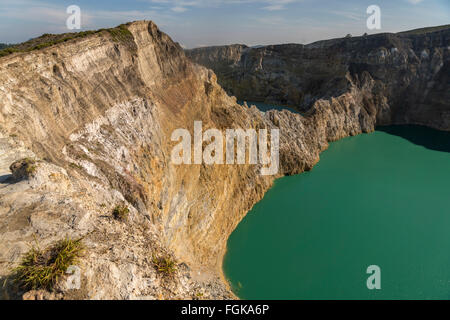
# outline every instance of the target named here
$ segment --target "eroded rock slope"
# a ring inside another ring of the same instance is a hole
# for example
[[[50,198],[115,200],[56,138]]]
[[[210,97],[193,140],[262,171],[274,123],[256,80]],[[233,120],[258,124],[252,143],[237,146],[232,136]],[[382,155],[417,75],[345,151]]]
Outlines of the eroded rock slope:
[[[338,82],[345,83],[345,90],[337,91],[328,99],[317,99],[303,115],[282,111],[261,112],[254,107],[241,106],[218,85],[214,72],[191,62],[181,48],[149,21],[139,21],[127,25],[130,35],[117,39],[105,31],[78,38],[40,50],[10,55],[0,59],[0,276],[6,280],[30,244],[37,243],[44,247],[64,237],[82,238],[87,250],[81,261],[81,288],[74,290],[61,284],[51,293],[27,293],[25,297],[99,299],[148,299],[233,298],[220,271],[227,238],[249,209],[261,199],[276,177],[310,170],[319,160],[319,153],[327,148],[329,142],[351,135],[373,131],[380,118],[385,124],[393,119],[390,101],[376,94],[380,83],[368,72],[355,74],[349,70]],[[280,128],[280,172],[273,176],[261,176],[261,165],[174,165],[171,161],[171,150],[176,143],[170,140],[174,129],[183,128],[193,132],[194,121],[203,121],[203,129]],[[30,176],[18,181],[9,176],[10,163],[25,157],[35,159],[36,167]],[[176,274],[167,278],[156,271],[152,260],[155,255],[173,256],[178,265]],[[123,203],[131,209],[128,222],[113,220],[112,212],[115,206]],[[19,298],[25,292],[9,282],[0,288],[3,298]],[[448,119],[443,113],[433,113],[438,127],[448,127]],[[430,60],[449,57],[440,47],[428,55]],[[448,111],[448,104],[444,103],[443,108]]]
[[[440,27],[428,28],[393,34],[388,33],[321,41],[306,45],[295,44],[275,45],[253,48],[242,45],[202,48],[185,51],[191,59],[214,70],[218,77],[218,81],[228,93],[242,100],[276,103],[295,107],[302,111],[309,110],[317,100],[340,96],[355,87],[360,88],[370,86],[372,102],[378,109],[378,124],[416,124],[429,126],[441,130],[449,130],[450,126],[449,102],[450,98],[450,25]]]

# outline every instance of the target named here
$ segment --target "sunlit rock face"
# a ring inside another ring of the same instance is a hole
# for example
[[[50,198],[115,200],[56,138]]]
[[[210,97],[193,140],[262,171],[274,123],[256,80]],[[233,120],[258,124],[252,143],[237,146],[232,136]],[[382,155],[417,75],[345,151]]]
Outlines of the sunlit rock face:
[[[316,44],[318,49],[290,46],[292,59],[301,59],[294,54],[300,50],[311,57],[307,64],[299,63],[299,69],[307,68],[312,87],[308,94],[298,91],[298,106],[308,106],[305,114],[294,114],[286,110],[262,112],[255,107],[241,106],[220,87],[213,72],[190,61],[181,48],[149,20],[127,24],[131,36],[118,41],[105,31],[78,38],[40,50],[10,55],[0,59],[0,276],[6,279],[33,242],[45,247],[65,237],[82,238],[87,248],[81,262],[81,287],[73,290],[60,283],[52,293],[28,292],[25,298],[150,299],[233,298],[220,269],[227,238],[251,207],[260,200],[277,177],[309,170],[318,162],[320,152],[327,148],[329,142],[351,135],[373,131],[377,123],[405,122],[429,124],[434,127],[448,129],[448,101],[443,100],[444,91],[436,80],[446,78],[448,52],[436,44],[429,50],[426,62],[414,47],[407,63],[419,67],[406,78],[412,83],[423,76],[420,67],[435,65],[426,96],[436,98],[436,106],[426,113],[427,100],[413,106],[426,115],[422,119],[394,105],[390,97],[397,91],[364,66],[355,59],[352,65],[344,62],[336,63],[333,57],[345,57],[350,54],[326,48],[343,44]],[[171,152],[176,143],[170,139],[173,131],[182,127],[193,133],[194,121],[202,121],[203,129],[280,129],[280,171],[274,176],[261,176],[261,165],[174,165],[171,160]],[[227,49],[232,65],[224,65],[234,72],[244,65],[260,70],[244,72],[243,79],[251,78],[256,93],[268,90],[266,77],[271,77],[274,86],[308,81],[285,74],[285,62],[266,48],[259,52],[243,47]],[[380,50],[367,50],[364,60],[373,52],[373,68],[386,68],[386,77],[397,78],[396,66],[406,63],[395,56],[407,52],[398,44],[398,52],[387,47],[383,59]],[[25,158],[35,159],[33,172],[21,180],[10,176],[10,164]],[[153,256],[172,256],[179,267],[171,277],[162,276],[155,268]],[[21,298],[25,292],[12,284],[0,288],[3,298]],[[113,219],[112,211],[120,203],[130,208],[128,220],[123,222]],[[426,46],[419,41],[410,40],[411,46]],[[226,89],[234,88],[234,81],[228,85],[221,80]],[[317,74],[317,87],[312,80],[312,73]],[[232,77],[237,84],[242,82],[239,77]],[[252,60],[253,53],[261,59]],[[320,55],[330,63],[321,62]],[[248,65],[242,58],[248,55]]]
[[[450,130],[449,89],[450,26],[443,27],[426,29],[394,34],[385,34],[320,41],[307,45],[293,44],[275,45],[253,48],[241,45],[201,48],[186,51],[188,56],[194,61],[214,70],[218,77],[218,81],[228,93],[235,95],[238,99],[281,104],[293,106],[302,111],[310,109],[317,100],[339,96],[355,87],[365,91],[369,90],[375,106],[379,124],[398,123],[411,123],[425,125],[442,130]]]

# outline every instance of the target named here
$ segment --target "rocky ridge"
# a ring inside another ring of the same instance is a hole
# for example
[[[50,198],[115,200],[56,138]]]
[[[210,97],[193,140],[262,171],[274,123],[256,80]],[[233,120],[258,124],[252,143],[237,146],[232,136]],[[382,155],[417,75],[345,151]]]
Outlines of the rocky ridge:
[[[341,89],[328,99],[316,99],[304,114],[294,114],[286,110],[262,112],[255,107],[241,106],[220,87],[213,72],[188,60],[182,49],[150,21],[139,21],[126,25],[132,36],[125,41],[114,39],[109,32],[100,32],[32,52],[16,53],[0,59],[0,277],[8,281],[12,269],[32,242],[46,246],[64,237],[82,237],[87,249],[81,265],[81,289],[73,290],[61,285],[53,292],[27,292],[25,298],[64,299],[166,299],[233,298],[220,269],[228,236],[254,204],[259,201],[277,177],[310,170],[319,160],[319,153],[327,148],[329,142],[351,135],[373,131],[377,123],[387,123],[392,119],[390,102],[377,96],[378,81],[367,72],[359,74],[346,72]],[[204,129],[255,128],[280,128],[280,173],[275,176],[260,176],[261,165],[173,165],[170,158],[172,148],[171,133],[178,128],[185,128],[192,132],[196,120],[202,120]],[[10,163],[25,157],[36,159],[36,171],[24,180],[14,180],[9,173]],[[173,277],[167,278],[158,273],[152,264],[152,255],[171,255],[177,260],[178,270]],[[116,204],[125,203],[130,209],[128,222],[120,222],[113,219],[111,213]],[[4,298],[19,298],[24,292],[8,282],[0,290]],[[436,117],[434,126],[448,130],[448,119],[433,112],[427,120]],[[443,63],[447,63],[448,53],[439,48]],[[239,55],[231,49],[233,57]]]
[[[312,108],[317,100],[329,100],[350,91],[352,87],[361,88],[371,86],[372,104],[379,108],[377,124],[419,124],[442,130],[448,130],[450,117],[449,110],[450,90],[450,25],[440,27],[428,28],[395,34],[387,33],[358,37],[353,37],[320,41],[306,45],[297,44],[275,45],[253,48],[242,45],[237,45],[201,48],[186,51],[187,55],[194,61],[215,71],[220,85],[231,95],[243,100],[273,103],[292,106],[304,112]]]

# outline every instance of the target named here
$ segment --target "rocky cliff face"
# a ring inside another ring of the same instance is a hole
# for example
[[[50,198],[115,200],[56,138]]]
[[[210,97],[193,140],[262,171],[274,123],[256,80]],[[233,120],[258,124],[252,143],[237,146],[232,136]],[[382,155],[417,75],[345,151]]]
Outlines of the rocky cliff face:
[[[242,45],[193,49],[187,51],[187,55],[193,60],[214,70],[218,77],[218,81],[228,93],[244,100],[274,103],[293,106],[302,111],[309,110],[316,101],[340,96],[354,88],[371,87],[371,94],[374,105],[378,106],[378,124],[409,123],[424,125],[443,130],[450,129],[449,99],[450,85],[449,75],[450,61],[450,26],[445,26],[426,32],[415,31],[396,34],[380,34],[368,36],[321,41],[307,45],[289,44],[252,48]]]
[[[142,21],[128,24],[129,36],[118,38],[105,31],[78,38],[37,51],[13,54],[0,59],[0,276],[6,280],[24,252],[35,242],[44,247],[64,237],[82,238],[87,250],[81,261],[81,289],[70,289],[62,283],[51,293],[26,293],[27,298],[146,299],[232,298],[220,270],[227,238],[249,209],[261,199],[276,177],[311,170],[330,141],[373,130],[378,121],[387,121],[393,118],[389,99],[378,93],[380,82],[368,72],[347,71],[343,79],[338,79],[329,99],[317,99],[304,115],[281,111],[262,112],[253,107],[241,106],[218,85],[214,72],[189,61],[181,48],[151,22]],[[177,127],[193,131],[194,121],[203,121],[203,128],[280,129],[280,170],[277,176],[260,176],[261,165],[176,165],[171,162],[171,150],[176,143],[171,141],[171,134]],[[159,255],[174,256],[178,265],[176,273],[170,277],[163,276],[153,267],[152,258]],[[21,180],[10,175],[9,168],[12,162],[26,157],[36,159],[33,170]],[[115,206],[123,203],[130,208],[128,222],[113,220],[112,212]],[[8,281],[0,290],[4,298],[19,298],[24,292]],[[239,66],[244,48],[225,49]],[[448,52],[438,47],[437,51],[447,62]],[[445,113],[440,122],[435,127],[449,125]],[[443,102],[443,108],[448,111],[448,103]],[[433,74],[441,74],[442,66]]]
[[[132,39],[116,41],[106,31],[41,50],[8,56],[0,60],[0,101],[1,149],[0,233],[1,275],[5,278],[35,238],[43,247],[63,237],[84,237],[87,248],[82,269],[82,289],[62,292],[63,297],[100,298],[192,298],[200,294],[205,297],[230,297],[216,269],[226,236],[238,221],[233,215],[242,216],[252,203],[251,196],[259,193],[256,189],[247,192],[250,197],[232,206],[230,199],[246,187],[239,171],[232,168],[176,167],[170,163],[171,133],[176,128],[192,128],[195,120],[204,120],[204,126],[216,127],[243,124],[250,119],[242,117],[237,122],[232,117],[245,112],[216,84],[214,74],[189,62],[180,48],[150,22],[136,22],[128,26]],[[152,265],[152,255],[175,253],[178,263],[182,264],[176,277],[168,282],[159,276]],[[27,179],[15,182],[9,175],[8,168],[11,162],[26,156],[38,159],[36,173]],[[128,223],[120,223],[112,219],[111,213],[115,205],[126,202],[131,210]],[[240,168],[244,172],[256,168]]]

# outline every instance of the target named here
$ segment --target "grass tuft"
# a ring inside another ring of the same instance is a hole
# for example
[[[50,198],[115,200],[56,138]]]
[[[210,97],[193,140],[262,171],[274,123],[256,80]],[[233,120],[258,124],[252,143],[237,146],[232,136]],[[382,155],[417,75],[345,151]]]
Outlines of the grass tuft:
[[[156,270],[160,273],[167,276],[173,275],[176,271],[177,269],[176,262],[169,256],[161,256],[159,257],[153,256],[153,264]]]
[[[39,249],[37,246],[34,246],[25,254],[17,267],[13,269],[13,279],[21,285],[24,289],[31,290],[45,289],[49,291],[66,272],[69,266],[77,264],[84,251],[84,246],[81,239],[73,240],[67,238],[58,242],[44,250]]]
[[[116,206],[113,211],[113,217],[117,220],[124,222],[128,220],[129,209],[126,205],[122,204]]]

